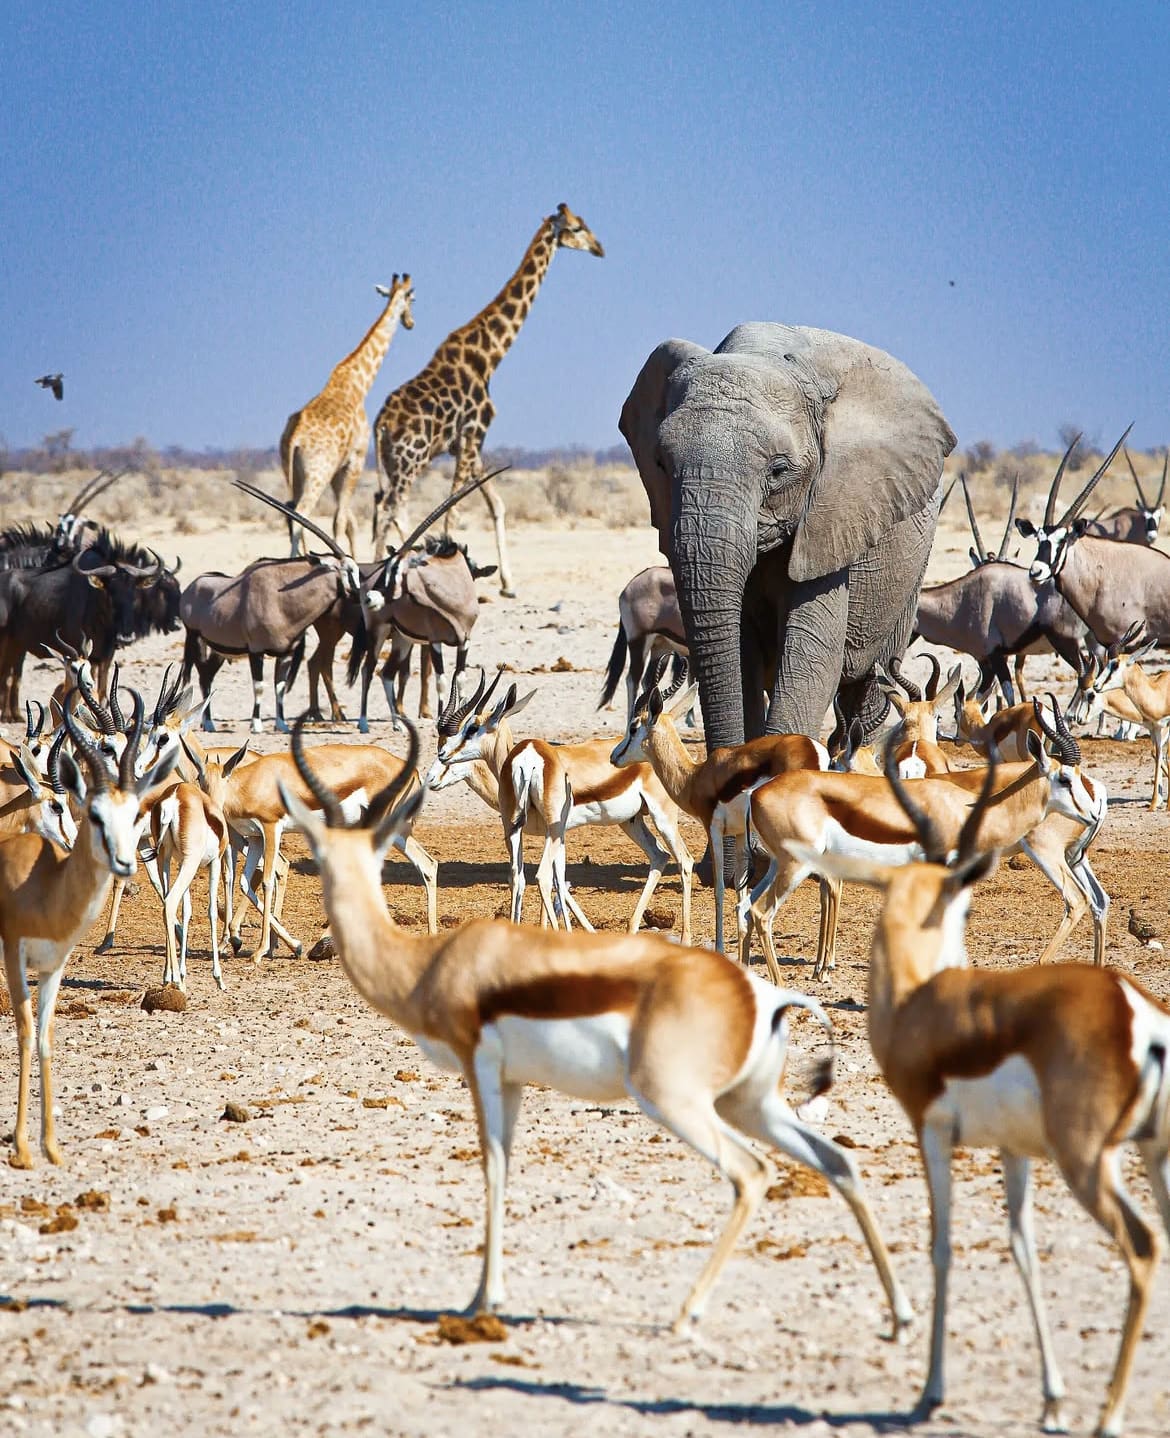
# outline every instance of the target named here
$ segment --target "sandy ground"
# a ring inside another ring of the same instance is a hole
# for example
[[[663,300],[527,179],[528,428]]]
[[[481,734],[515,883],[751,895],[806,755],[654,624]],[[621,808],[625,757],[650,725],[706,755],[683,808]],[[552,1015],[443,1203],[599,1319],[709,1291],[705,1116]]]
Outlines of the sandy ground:
[[[476,1283],[483,1193],[467,1094],[359,1000],[335,962],[227,960],[227,993],[213,989],[197,902],[186,1014],[143,1014],[137,1000],[162,972],[159,904],[143,881],[125,907],[117,954],[95,957],[98,928],[74,956],[61,994],[56,1067],[66,1168],[0,1169],[0,1432],[101,1435],[174,1433],[673,1434],[786,1430],[864,1434],[897,1426],[919,1390],[927,1351],[921,1326],[905,1346],[890,1346],[878,1285],[845,1207],[806,1172],[780,1163],[775,1186],[714,1294],[698,1343],[673,1338],[668,1325],[729,1209],[729,1191],[696,1157],[625,1104],[604,1109],[537,1090],[528,1095],[508,1201],[506,1337],[460,1347],[439,1338],[438,1314],[467,1303]],[[656,553],[649,531],[519,529],[513,540],[521,598],[502,602],[486,581],[474,655],[489,668],[505,660],[540,689],[523,727],[559,738],[618,731],[621,713],[593,714],[615,626],[617,590]],[[835,973],[814,989],[808,967],[816,933],[815,888],[804,886],[776,924],[789,982],[817,993],[833,1014],[841,1053],[824,1132],[850,1136],[898,1269],[920,1315],[930,1304],[926,1193],[908,1128],[877,1075],[865,1042],[863,1004],[873,896],[846,893]],[[1009,1258],[996,1157],[976,1152],[958,1160],[948,1405],[917,1430],[925,1435],[1028,1433],[1040,1414],[1037,1355],[1021,1286]],[[1045,1283],[1075,1431],[1091,1428],[1113,1359],[1124,1298],[1122,1267],[1048,1165],[1039,1168],[1037,1204]],[[1086,762],[1118,800],[1095,852],[1114,905],[1108,958],[1170,998],[1164,955],[1126,932],[1132,906],[1168,935],[1164,815],[1147,813],[1149,746],[1086,744]],[[431,797],[416,834],[441,861],[440,911],[446,924],[499,909],[507,875],[497,819],[458,789]],[[1034,869],[1003,866],[974,902],[969,951],[978,965],[1028,963],[1059,920],[1058,900]],[[599,926],[623,928],[641,882],[635,849],[597,830],[573,836],[569,858],[579,901]],[[1128,1432],[1151,1435],[1170,1431],[1170,1281],[1162,1275],[1135,1368]],[[276,526],[152,536],[191,573],[280,551]],[[323,924],[316,878],[297,839],[285,922],[310,941]],[[418,877],[399,861],[386,867],[386,900],[398,921],[420,934],[425,910]],[[142,646],[126,666],[149,693],[181,646],[174,636]],[[218,712],[241,719],[251,709],[247,667],[226,670]],[[963,568],[966,538],[945,529],[933,568],[941,576]],[[669,875],[653,906],[667,922],[677,915],[680,890]],[[796,1026],[797,1078],[819,1042],[811,1026]],[[697,938],[711,939],[711,895],[697,892]],[[56,674],[32,667],[26,691],[43,696]],[[1087,923],[1067,947],[1070,960],[1091,954]],[[491,555],[490,537],[474,526],[468,536],[481,562]],[[247,1107],[247,1123],[222,1121],[227,1100]],[[1143,1177],[1133,1187],[1147,1215],[1155,1211]],[[401,749],[382,723],[373,736]]]

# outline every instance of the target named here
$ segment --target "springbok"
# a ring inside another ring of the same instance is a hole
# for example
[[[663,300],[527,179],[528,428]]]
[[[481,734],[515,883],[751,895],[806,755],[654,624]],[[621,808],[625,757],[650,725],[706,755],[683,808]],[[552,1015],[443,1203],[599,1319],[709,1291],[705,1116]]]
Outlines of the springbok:
[[[713,859],[717,949],[724,953],[724,837],[735,839],[736,893],[741,894],[747,882],[746,859],[749,801],[752,789],[772,777],[793,770],[828,770],[829,754],[823,745],[803,735],[765,735],[740,745],[713,749],[703,761],[692,760],[678,733],[675,720],[690,709],[698,689],[693,685],[674,698],[680,679],[664,693],[659,687],[667,659],[663,655],[654,664],[629,722],[627,733],[612,750],[611,762],[619,767],[649,762],[674,804],[700,822],[709,838]]]
[[[1060,485],[1079,436],[1061,458],[1048,495],[1043,522],[1038,526],[1023,518],[1016,521],[1018,533],[1035,541],[1035,551],[1029,572],[1033,583],[1041,589],[1051,582],[1102,644],[1110,644],[1123,637],[1136,621],[1143,623],[1150,637],[1165,645],[1170,639],[1170,556],[1153,547],[1089,535],[1081,514],[1090,495],[1129,435],[1128,429],[1058,520],[1055,514]]]
[[[52,1071],[53,1014],[66,963],[77,941],[85,935],[100,912],[114,874],[129,878],[135,871],[139,836],[144,823],[139,798],[165,775],[174,759],[170,755],[137,779],[134,770],[143,728],[142,697],[134,692],[134,719],[129,742],[115,767],[76,723],[75,710],[82,696],[76,690],[67,701],[63,720],[75,750],[90,775],[89,789],[73,756],[59,750],[58,761],[64,785],[81,810],[74,846],[65,854],[54,842],[35,833],[20,834],[0,842],[0,935],[7,985],[15,1017],[19,1051],[18,1103],[10,1164],[21,1169],[33,1166],[26,1134],[33,1036],[32,1010],[26,967],[35,969],[39,978],[36,1029],[41,1085],[41,1148],[51,1164],[62,1162],[54,1127]]]
[[[526,831],[544,834],[545,842],[537,874],[544,919],[555,928],[566,906],[586,929],[592,928],[571,894],[565,875],[565,837],[568,830],[586,825],[619,826],[642,851],[650,864],[648,876],[629,922],[629,933],[637,932],[651,898],[671,856],[679,864],[682,888],[682,943],[690,943],[693,860],[678,829],[678,808],[648,763],[618,770],[610,760],[611,740],[555,745],[535,738],[516,743],[509,722],[533,698],[535,691],[518,700],[514,683],[494,707],[491,701],[501,673],[484,693],[485,677],[482,672],[476,692],[460,705],[454,695],[438,719],[439,751],[426,779],[433,791],[463,781],[501,815],[511,866],[512,922],[521,922],[524,891],[523,836]],[[662,839],[660,843],[646,821],[651,820]]]
[[[380,879],[383,852],[411,826],[426,789],[405,794],[418,752],[418,734],[407,720],[411,748],[401,775],[372,798],[363,820],[347,820],[337,796],[310,765],[298,723],[291,746],[298,786],[282,793],[290,814],[305,834],[320,870],[324,904],[342,965],[360,995],[412,1036],[430,1060],[463,1076],[472,1099],[480,1137],[486,1196],[482,1273],[470,1312],[498,1310],[504,1303],[502,1256],[507,1171],[524,1087],[535,1082],[597,1103],[632,1097],[647,1116],[693,1148],[730,1180],[736,1195],[732,1214],[682,1307],[675,1330],[688,1332],[768,1186],[768,1167],[752,1144],[764,1143],[817,1170],[845,1197],[861,1228],[900,1333],[911,1320],[911,1309],[893,1273],[851,1155],[796,1117],[781,1095],[790,1010],[806,1009],[827,1028],[827,1019],[817,1003],[793,991],[775,989],[718,954],[646,934],[566,933],[484,919],[436,936],[419,939],[399,929],[387,911]]]
[[[1016,680],[1022,689],[1023,660],[1026,654],[1054,651],[1075,670],[1080,649],[1096,647],[1094,639],[1083,622],[1061,596],[1054,583],[1038,587],[1025,567],[1005,559],[1015,505],[1016,485],[1008,525],[996,554],[984,547],[964,481],[975,546],[970,552],[976,567],[959,578],[921,590],[914,634],[932,644],[943,645],[972,656],[980,665],[979,693],[988,694],[998,680],[1009,706],[1018,702],[1007,660],[1015,656]]]
[[[898,716],[898,721],[892,731],[900,777],[917,778],[949,773],[951,767],[946,755],[937,743],[939,711],[952,701],[962,682],[962,667],[956,664],[948,675],[946,683],[940,689],[941,667],[935,655],[927,654],[932,672],[924,690],[902,673],[898,660],[890,663],[888,681],[879,674],[879,683]],[[855,754],[858,742],[850,736],[847,743]],[[835,702],[838,729],[844,717]]]
[[[944,1403],[947,1300],[951,1252],[951,1167],[955,1146],[998,1148],[1008,1208],[1011,1252],[1021,1275],[1040,1350],[1045,1431],[1064,1431],[1061,1410],[1064,1393],[1042,1299],[1032,1213],[1031,1159],[1053,1158],[1073,1196],[1114,1241],[1129,1272],[1129,1297],[1115,1366],[1097,1432],[1111,1438],[1122,1432],[1125,1397],[1159,1255],[1155,1236],[1121,1183],[1120,1149],[1136,1142],[1169,1239],[1170,1219],[1170,1011],[1127,974],[1075,964],[995,972],[967,969],[964,939],[972,887],[995,867],[993,827],[995,772],[990,766],[979,797],[954,845],[903,787],[897,796],[916,832],[925,861],[892,867],[870,857],[824,852],[798,842],[789,842],[790,863],[824,867],[840,881],[864,883],[882,891],[883,903],[870,953],[867,1017],[870,1046],[884,1078],[911,1122],[919,1145],[930,1198],[934,1302],[928,1374],[916,1414],[923,1417]]]
[[[828,871],[792,860],[789,843],[801,844],[807,852],[858,854],[882,862],[904,863],[918,854],[917,839],[898,796],[904,782],[913,783],[917,805],[925,809],[940,832],[954,839],[968,816],[972,802],[971,777],[981,786],[986,776],[979,770],[907,782],[898,777],[891,744],[885,766],[892,779],[858,774],[798,772],[779,775],[750,794],[750,822],[770,861],[766,874],[740,902],[738,913],[742,952],[748,952],[753,927],[759,929],[771,975],[780,973],[772,932],[776,913],[802,880],[818,875],[829,894],[823,909],[814,978],[820,978],[833,965],[840,884]],[[1071,736],[1046,726],[1034,700],[1045,737],[1058,748],[1055,759],[1034,733],[1028,743],[1030,762],[1002,767],[987,823],[994,826],[997,847],[1014,847],[1038,828],[1050,813],[1057,812],[1083,827],[1099,827],[1102,811],[1101,794],[1087,785],[1080,771],[1080,753]]]

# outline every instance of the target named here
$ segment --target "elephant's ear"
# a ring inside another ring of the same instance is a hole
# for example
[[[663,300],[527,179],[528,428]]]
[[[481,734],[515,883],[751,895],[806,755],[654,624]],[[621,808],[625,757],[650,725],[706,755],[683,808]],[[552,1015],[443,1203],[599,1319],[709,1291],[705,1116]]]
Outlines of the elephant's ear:
[[[667,391],[671,377],[681,364],[690,359],[710,354],[705,349],[686,340],[670,339],[659,345],[646,360],[621,410],[618,427],[630,447],[649,501],[652,522],[659,532],[661,551],[667,555],[671,525],[671,478],[662,467],[659,457],[658,430],[667,413]]]
[[[858,343],[856,361],[837,371],[836,391],[824,406],[821,471],[813,484],[792,547],[788,573],[794,581],[805,581],[839,571],[905,519],[930,507],[938,490],[944,458],[955,448],[956,439],[932,395],[910,370],[886,354]]]

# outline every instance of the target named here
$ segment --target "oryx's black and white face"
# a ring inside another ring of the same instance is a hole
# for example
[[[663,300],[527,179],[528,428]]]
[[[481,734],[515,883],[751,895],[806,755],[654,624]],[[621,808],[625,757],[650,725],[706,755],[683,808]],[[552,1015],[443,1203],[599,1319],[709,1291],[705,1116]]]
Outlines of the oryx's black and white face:
[[[1052,581],[1060,574],[1067,560],[1069,547],[1084,532],[1085,524],[1084,520],[1077,520],[1071,526],[1063,525],[1037,526],[1027,519],[1018,519],[1015,526],[1022,537],[1035,540],[1036,549],[1029,566],[1029,575],[1033,584],[1038,587]]]
[[[1145,526],[1146,543],[1152,546],[1156,543],[1158,536],[1161,521],[1165,512],[1164,506],[1160,505],[1156,508],[1140,507]]]

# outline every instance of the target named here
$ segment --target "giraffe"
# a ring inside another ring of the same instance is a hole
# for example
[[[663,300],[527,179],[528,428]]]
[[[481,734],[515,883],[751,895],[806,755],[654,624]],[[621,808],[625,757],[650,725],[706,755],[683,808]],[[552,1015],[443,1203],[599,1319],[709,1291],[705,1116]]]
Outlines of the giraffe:
[[[454,489],[482,472],[482,444],[496,411],[489,395],[489,380],[524,323],[558,246],[604,256],[603,247],[585,223],[563,203],[541,223],[515,273],[497,296],[469,322],[451,333],[419,374],[390,394],[375,420],[375,447],[379,478],[374,515],[375,556],[386,553],[388,531],[392,526],[402,536],[401,510],[413,481],[436,455],[448,453],[455,459]],[[501,592],[509,598],[514,595],[504,527],[504,506],[492,483],[481,490],[492,517],[498,551]]]
[[[413,328],[412,304],[415,293],[409,275],[395,275],[389,288],[377,284],[374,289],[387,300],[384,309],[356,349],[334,368],[324,389],[302,409],[290,415],[280,441],[281,463],[296,509],[307,516],[313,512],[325,487],[331,483],[337,502],[332,534],[340,543],[343,535],[350,554],[355,552],[356,533],[351,507],[352,496],[363,471],[371,433],[364,403],[386,353],[399,320],[407,330]],[[290,520],[291,553],[296,556],[300,549],[301,527]]]

